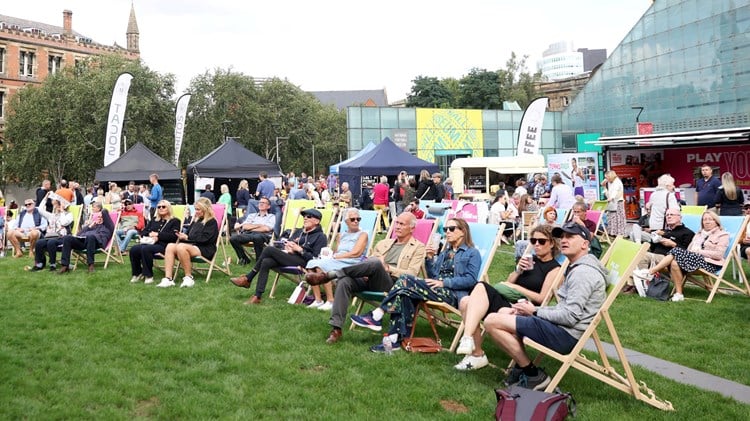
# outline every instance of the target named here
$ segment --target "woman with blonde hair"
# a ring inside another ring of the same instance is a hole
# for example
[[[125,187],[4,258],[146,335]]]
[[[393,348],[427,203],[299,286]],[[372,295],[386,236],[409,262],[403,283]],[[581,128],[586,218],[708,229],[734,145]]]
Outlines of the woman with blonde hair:
[[[180,228],[180,220],[173,216],[171,204],[167,200],[162,200],[157,205],[154,216],[140,233],[141,242],[132,247],[129,254],[131,266],[131,283],[136,283],[145,278],[145,284],[151,284],[154,282],[153,275],[153,262],[155,254],[164,254],[168,244],[177,242],[177,232]]]
[[[716,205],[719,209],[719,215],[724,216],[742,216],[743,212],[742,208],[744,203],[744,196],[742,190],[736,186],[733,175],[729,172],[724,172],[721,177],[722,186],[718,188],[715,199]]]
[[[610,170],[605,173],[605,179],[601,184],[606,186],[605,194],[607,198],[607,210],[608,222],[607,229],[610,236],[624,235],[625,231],[626,223],[624,196],[624,187],[622,182],[615,171]]]
[[[729,244],[729,233],[722,229],[720,217],[712,211],[705,211],[701,219],[701,229],[696,233],[687,249],[676,247],[672,248],[666,256],[656,265],[649,270],[641,269],[634,272],[640,277],[650,280],[661,271],[668,268],[671,280],[675,283],[675,292],[671,300],[675,302],[684,300],[683,289],[685,275],[699,269],[703,269],[712,273],[718,271],[726,262],[724,256]]]
[[[195,204],[194,218],[189,233],[175,232],[179,242],[167,245],[165,252],[165,276],[156,287],[170,287],[175,285],[173,279],[174,264],[177,259],[185,274],[179,287],[194,287],[194,280],[192,274],[192,258],[199,256],[211,260],[216,252],[216,243],[219,233],[218,226],[210,200],[202,197]]]
[[[221,194],[217,202],[219,204],[224,204],[227,210],[227,214],[231,216],[232,214],[232,202],[231,195],[229,192],[229,188],[227,184],[222,184],[220,188]]]
[[[248,206],[248,202],[251,197],[249,190],[249,185],[248,180],[244,179],[240,181],[236,195],[236,200],[235,204],[238,209],[244,209]]]
[[[664,174],[657,179],[657,186],[655,190],[651,195],[645,209],[649,212],[649,230],[653,231],[665,229],[665,216],[666,210],[670,208],[674,209],[678,209],[679,205],[674,192],[674,178],[669,174]]]

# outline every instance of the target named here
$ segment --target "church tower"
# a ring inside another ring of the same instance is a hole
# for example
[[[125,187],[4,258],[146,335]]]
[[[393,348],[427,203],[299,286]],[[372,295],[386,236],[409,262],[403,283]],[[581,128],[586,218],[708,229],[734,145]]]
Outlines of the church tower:
[[[128,23],[126,35],[127,39],[127,50],[132,52],[139,53],[139,32],[135,14],[134,7],[133,3],[131,3],[131,9],[129,18]]]

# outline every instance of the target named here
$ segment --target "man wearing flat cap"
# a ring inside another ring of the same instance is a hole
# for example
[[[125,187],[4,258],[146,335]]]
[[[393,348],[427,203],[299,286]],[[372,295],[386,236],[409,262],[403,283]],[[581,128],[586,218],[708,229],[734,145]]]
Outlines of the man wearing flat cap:
[[[589,249],[591,234],[587,228],[574,222],[569,222],[553,230],[553,235],[561,240],[561,251],[571,261],[564,281],[558,292],[558,303],[554,306],[537,307],[527,301],[513,304],[512,308],[503,308],[497,313],[490,314],[485,320],[485,328],[490,337],[516,362],[505,381],[509,385],[515,385],[536,390],[543,390],[551,380],[542,369],[535,366],[526,353],[522,338],[527,337],[540,344],[562,354],[568,354],[588,327],[606,298],[606,270],[596,258],[589,253]]]
[[[308,261],[320,255],[321,249],[327,245],[327,239],[320,226],[322,215],[316,208],[302,210],[300,215],[304,218],[303,227],[294,231],[288,240],[277,243],[279,247],[266,247],[256,261],[255,265],[251,271],[245,275],[231,279],[232,284],[244,288],[250,288],[253,279],[257,276],[258,280],[255,293],[245,304],[259,304],[267,283],[269,271],[274,268],[288,266],[298,266],[305,267]]]

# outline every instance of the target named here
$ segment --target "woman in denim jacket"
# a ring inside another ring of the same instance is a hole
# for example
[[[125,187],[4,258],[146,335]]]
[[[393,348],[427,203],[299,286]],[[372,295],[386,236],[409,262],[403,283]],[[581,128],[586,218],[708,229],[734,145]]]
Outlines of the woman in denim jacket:
[[[409,275],[403,275],[395,283],[378,308],[362,316],[352,315],[351,319],[356,324],[379,332],[382,328],[381,323],[384,313],[390,313],[390,338],[393,343],[393,349],[398,349],[401,340],[409,336],[416,313],[416,307],[420,301],[431,301],[444,302],[455,307],[461,299],[469,294],[478,281],[481,264],[480,252],[474,247],[467,221],[460,218],[451,218],[444,225],[447,243],[443,252],[436,256],[436,245],[431,242],[427,246],[426,266],[428,278],[424,279]],[[383,345],[381,343],[370,348],[374,352],[383,352]]]

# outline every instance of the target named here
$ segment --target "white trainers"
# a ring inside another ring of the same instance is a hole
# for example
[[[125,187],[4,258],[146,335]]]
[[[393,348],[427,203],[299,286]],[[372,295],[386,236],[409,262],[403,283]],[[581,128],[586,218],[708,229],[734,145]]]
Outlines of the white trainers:
[[[317,308],[318,310],[325,311],[329,311],[332,309],[333,303],[327,301],[318,307]]]
[[[133,276],[130,281],[130,283],[136,283],[140,282],[143,278],[142,275],[136,275],[138,276]]]
[[[325,302],[321,300],[322,301],[315,301],[306,307],[309,308],[314,309],[318,308],[324,304]]]
[[[676,293],[672,296],[671,301],[674,302],[679,302],[684,301],[684,295],[680,293]]]
[[[474,370],[478,370],[490,364],[486,355],[486,354],[479,356],[467,355],[457,364],[453,367],[457,370],[463,371]]]
[[[457,354],[468,355],[472,353],[475,349],[475,345],[473,337],[469,336],[463,336],[461,339],[456,351]]]
[[[175,282],[170,279],[165,277],[166,278],[162,278],[161,282],[156,286],[160,288],[165,288],[175,286]]]
[[[147,284],[153,284],[154,282],[154,278],[152,277],[148,277],[147,279],[146,277],[144,283]]]
[[[194,286],[195,284],[194,280],[192,276],[186,276],[182,278],[182,283],[180,286],[180,288],[184,288],[185,287],[190,288]]]

